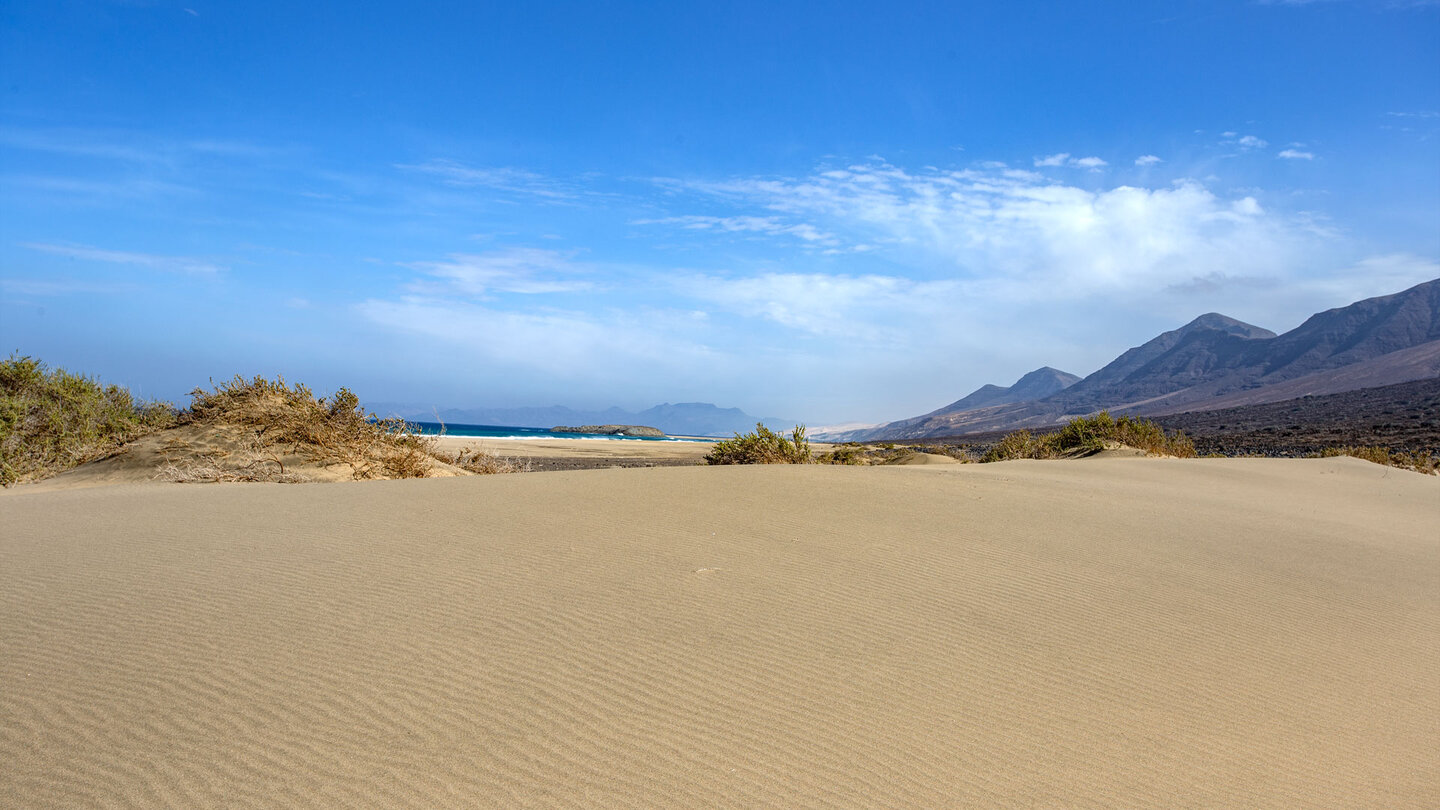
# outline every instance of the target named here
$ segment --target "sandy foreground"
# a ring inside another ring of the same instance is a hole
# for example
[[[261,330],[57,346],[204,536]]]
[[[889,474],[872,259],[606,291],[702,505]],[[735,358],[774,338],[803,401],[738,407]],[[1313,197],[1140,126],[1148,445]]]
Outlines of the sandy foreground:
[[[1093,458],[1078,461],[899,467],[674,467],[315,485],[124,485],[0,494],[0,807],[412,806],[434,807],[1437,807],[1440,791],[1440,480],[1351,460]]]

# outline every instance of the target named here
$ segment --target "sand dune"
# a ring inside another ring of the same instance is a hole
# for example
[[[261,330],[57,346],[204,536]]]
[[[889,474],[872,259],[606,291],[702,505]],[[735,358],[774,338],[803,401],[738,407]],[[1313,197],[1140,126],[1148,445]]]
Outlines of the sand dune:
[[[1355,461],[1109,459],[908,467],[664,468],[319,485],[131,485],[0,494],[0,807],[410,806],[417,807],[1437,807],[1440,794],[1440,480]]]

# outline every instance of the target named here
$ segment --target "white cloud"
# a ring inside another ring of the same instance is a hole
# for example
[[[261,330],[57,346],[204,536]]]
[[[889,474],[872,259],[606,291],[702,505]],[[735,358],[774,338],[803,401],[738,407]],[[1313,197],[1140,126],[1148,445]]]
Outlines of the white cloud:
[[[1268,142],[1258,137],[1251,135],[1246,135],[1239,138],[1236,142],[1242,147],[1248,149],[1257,149],[1266,147]]]
[[[1063,295],[1109,288],[1152,289],[1223,266],[1239,266],[1264,274],[1289,265],[1305,241],[1299,228],[1281,216],[1267,214],[1252,196],[1226,201],[1195,181],[1183,181],[1170,188],[1149,189],[1126,186],[1097,191],[1054,182],[1029,172],[968,170],[910,172],[885,163],[849,167],[844,179],[820,174],[798,179],[754,179],[692,185],[695,190],[813,222],[816,227],[876,246],[888,260],[920,268],[930,277],[1006,279],[1029,288],[1034,296]]]
[[[582,195],[580,190],[567,184],[526,170],[506,167],[494,168],[475,168],[450,160],[433,160],[422,164],[396,164],[397,168],[438,178],[447,185],[464,188],[484,188],[557,202],[573,200]]]
[[[1080,158],[1074,158],[1068,153],[1058,153],[1052,155],[1035,158],[1033,163],[1037,167],[1060,167],[1064,166],[1090,169],[1095,172],[1109,164],[1099,157],[1092,156]]]
[[[775,217],[741,216],[723,217],[691,215],[685,216],[632,220],[632,225],[674,225],[686,230],[737,233],[752,233],[768,235],[790,235],[807,242],[825,245],[834,245],[839,243],[834,235],[820,230],[809,224],[788,224]],[[849,176],[843,172],[829,172],[839,180]]]
[[[582,312],[565,310],[513,311],[464,301],[408,296],[393,300],[369,299],[357,305],[357,311],[368,320],[391,330],[439,341],[456,361],[472,363],[492,374],[503,368],[530,380],[540,376],[566,380],[570,386],[590,386],[607,392],[617,388],[615,368],[629,366],[644,368],[652,386],[710,374],[725,363],[723,357],[690,339],[674,325],[682,321],[690,331],[698,321],[690,311],[669,316],[664,313]]]
[[[198,275],[214,275],[227,268],[197,258],[107,250],[84,246],[59,245],[40,243],[20,243],[22,247],[77,260],[139,266],[157,270]]]
[[[1151,166],[1163,162],[1162,159],[1155,155],[1147,154],[1136,158],[1134,162],[1136,166]]]
[[[677,281],[677,287],[683,294],[715,304],[742,315],[757,315],[778,324],[815,335],[847,338],[872,343],[898,340],[900,330],[876,324],[899,312],[915,314],[917,305],[928,309],[937,302],[952,297],[959,286],[953,281],[922,282],[902,277],[879,275],[852,276],[815,273],[771,273],[745,277],[728,278],[716,276],[697,275]]]
[[[1314,160],[1314,154],[1310,152],[1287,148],[1279,152],[1278,157],[1286,159]]]
[[[591,289],[594,285],[587,279],[577,277],[586,273],[586,268],[573,262],[570,254],[549,250],[515,247],[483,254],[450,254],[445,261],[408,263],[403,265],[422,272],[435,281],[420,281],[412,285],[412,290],[427,293],[446,293],[480,297],[497,293],[534,294],[568,293]]]

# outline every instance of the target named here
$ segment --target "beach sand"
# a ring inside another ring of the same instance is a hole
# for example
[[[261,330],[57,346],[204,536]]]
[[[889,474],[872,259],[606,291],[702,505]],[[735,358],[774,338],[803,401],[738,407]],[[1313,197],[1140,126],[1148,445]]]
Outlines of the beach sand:
[[[630,469],[313,485],[127,485],[11,490],[0,496],[0,806],[9,807],[1208,807],[1437,807],[1440,791],[1440,480],[1354,460],[1102,458],[1071,461],[858,468],[812,466]]]
[[[544,471],[622,467],[686,466],[704,464],[703,458],[714,446],[713,441],[656,441],[556,438],[552,439],[512,439],[448,437],[438,439],[439,448],[449,452],[480,449],[497,456],[526,463],[533,470]]]

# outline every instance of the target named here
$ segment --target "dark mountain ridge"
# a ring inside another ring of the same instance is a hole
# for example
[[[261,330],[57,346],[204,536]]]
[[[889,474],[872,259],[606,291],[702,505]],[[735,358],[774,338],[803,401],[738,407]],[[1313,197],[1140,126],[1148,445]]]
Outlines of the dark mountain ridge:
[[[938,414],[955,412],[985,407],[1039,399],[1061,391],[1079,381],[1078,376],[1046,366],[1026,374],[1010,387],[1004,387],[987,384],[961,399],[934,412]]]

